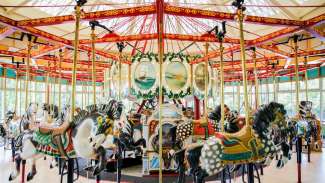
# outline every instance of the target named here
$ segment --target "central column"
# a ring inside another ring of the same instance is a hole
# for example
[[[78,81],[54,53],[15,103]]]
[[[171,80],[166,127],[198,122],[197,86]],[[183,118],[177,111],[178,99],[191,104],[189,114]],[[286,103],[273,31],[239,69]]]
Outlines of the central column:
[[[164,4],[163,0],[156,0],[157,21],[158,40],[158,48],[159,68],[159,159],[159,183],[162,183],[162,166],[163,162],[162,157],[162,119],[161,114],[162,110],[161,106],[163,101],[162,84],[162,74],[163,56],[164,52],[163,35],[163,8]]]

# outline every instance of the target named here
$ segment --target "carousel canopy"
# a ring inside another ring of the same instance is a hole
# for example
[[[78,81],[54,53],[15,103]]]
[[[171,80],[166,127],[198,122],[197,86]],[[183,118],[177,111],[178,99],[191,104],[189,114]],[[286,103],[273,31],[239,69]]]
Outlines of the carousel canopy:
[[[298,53],[301,72],[306,68],[303,64],[307,55],[308,69],[317,68],[324,66],[324,37],[325,3],[320,0],[292,0],[288,1],[270,0],[245,0],[246,11],[245,11],[244,36],[245,41],[248,72],[253,70],[251,47],[255,47],[259,77],[269,77],[272,70],[276,72],[278,76],[290,76],[294,73],[292,44],[287,39],[294,34],[301,35]],[[75,0],[2,0],[0,4],[0,64],[6,68],[18,69],[14,62],[22,62],[27,56],[27,33],[34,35],[31,57],[31,74],[40,75],[50,71],[52,76],[56,78],[59,74],[59,50],[63,50],[63,56],[61,68],[63,75],[66,79],[71,78],[71,74],[75,24],[74,12]],[[157,53],[157,14],[155,1],[147,0],[88,0],[83,8],[83,12],[80,30],[78,72],[78,79],[91,78],[91,28],[88,21],[97,20],[111,31],[99,27],[95,29],[96,39],[96,71],[98,81],[103,81],[103,71],[111,66],[113,62],[118,61],[118,53],[117,42],[126,42],[126,48],[122,51],[125,57],[124,64],[130,64],[131,57],[139,52],[146,53],[150,52]],[[163,9],[164,25],[163,33],[165,53],[171,52],[192,55],[201,55],[201,58],[191,60],[190,64],[196,64],[208,59],[213,67],[218,68],[219,56],[219,43],[212,30],[216,26],[220,26],[222,21],[226,21],[226,28],[227,32],[224,41],[224,53],[226,80],[230,82],[231,78],[240,79],[241,75],[239,39],[239,31],[236,19],[236,10],[231,4],[231,0],[212,1],[208,0],[165,0]],[[19,72],[23,74],[26,68],[26,64],[20,64]],[[207,55],[204,47],[207,42],[210,46]]]

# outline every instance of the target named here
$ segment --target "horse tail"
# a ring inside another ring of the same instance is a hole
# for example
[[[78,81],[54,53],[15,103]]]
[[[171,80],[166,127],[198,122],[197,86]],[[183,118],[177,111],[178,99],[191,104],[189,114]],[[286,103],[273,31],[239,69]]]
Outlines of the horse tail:
[[[202,154],[200,160],[202,167],[209,175],[214,175],[223,170],[224,166],[221,162],[221,158],[223,153],[223,146],[220,141],[216,138],[214,137],[210,137],[204,144],[202,148]]]

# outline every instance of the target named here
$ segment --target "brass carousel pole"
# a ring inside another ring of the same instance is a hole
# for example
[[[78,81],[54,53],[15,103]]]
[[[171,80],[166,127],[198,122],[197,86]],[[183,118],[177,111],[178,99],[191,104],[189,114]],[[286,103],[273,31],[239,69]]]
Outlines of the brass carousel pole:
[[[223,54],[223,49],[224,51],[223,43],[224,37],[226,33],[226,21],[222,22],[222,31],[218,32],[218,29],[216,29],[216,35],[219,41],[220,57],[220,91],[221,109],[221,119],[220,123],[221,127],[221,132],[224,132],[224,120],[225,116],[224,109],[225,109],[224,104],[225,106],[224,99],[224,71]],[[206,79],[207,80],[208,80],[207,76]]]
[[[130,93],[131,89],[131,64],[129,64],[128,67],[128,90]]]
[[[50,89],[49,80],[49,72],[51,71],[48,70],[46,74],[46,90],[45,97],[46,95],[45,99],[45,103],[48,104],[49,104],[50,97],[49,94]],[[47,64],[48,68],[49,69],[50,69],[50,62],[49,60]]]
[[[74,47],[73,61],[72,76],[72,80],[71,99],[71,120],[73,120],[75,108],[76,87],[76,71],[78,56],[79,38],[79,32],[81,13],[81,6],[82,6],[88,1],[84,0],[78,0],[77,3],[77,5],[75,7],[75,28]]]
[[[106,69],[104,69],[103,76],[103,90],[102,97],[106,97],[107,86],[106,85],[106,76],[107,72],[106,74]]]
[[[296,92],[295,90],[296,96],[296,111],[298,115],[299,113],[299,88],[300,90],[299,81],[299,73],[298,69],[299,69],[298,67],[299,65],[297,53],[298,51],[298,46],[297,44],[298,40],[298,36],[296,35],[294,35],[293,39],[294,43],[294,47],[295,61],[295,86]]]
[[[208,75],[209,73],[208,69],[209,63],[209,59],[205,60],[204,69],[205,82],[204,99],[204,110],[203,119],[201,121],[201,127],[204,127],[205,131],[205,139],[207,139],[209,134],[208,133],[208,91],[209,79]],[[205,45],[205,53],[207,56],[209,47],[208,41]]]
[[[162,145],[162,118],[161,116],[162,112],[163,96],[162,84],[163,78],[162,72],[163,70],[163,64],[164,48],[163,37],[164,19],[163,14],[164,16],[163,10],[164,12],[164,0],[156,0],[157,21],[158,43],[158,48],[159,68],[159,97],[158,101],[159,109],[159,183],[163,183],[162,172],[163,161],[162,158],[162,150],[163,152]]]
[[[63,53],[61,48],[59,51],[59,79],[58,77],[59,83],[58,82],[59,86],[59,92],[58,96],[59,94],[58,98],[59,96],[58,102],[59,110],[61,110],[62,106],[61,96],[62,92],[62,86],[61,82],[62,78],[62,72],[61,67],[62,69],[62,65]]]
[[[292,36],[293,40],[294,46],[293,46],[295,58],[295,82],[296,106],[296,110],[297,116],[299,113],[299,88],[300,90],[299,82],[299,78],[298,55],[297,56],[298,48],[298,44],[297,46],[299,36],[297,35]],[[300,136],[298,136],[296,143],[297,161],[297,165],[298,183],[301,183],[301,169],[302,143],[302,137]]]
[[[233,4],[236,8],[237,6],[237,16],[239,23],[240,35],[240,39],[241,59],[242,73],[243,81],[244,97],[245,117],[245,122],[246,128],[251,128],[250,119],[250,111],[248,101],[247,82],[247,75],[246,71],[247,71],[246,67],[245,50],[245,46],[243,28],[243,23],[244,17],[243,12],[246,8],[243,5],[244,1],[240,0],[237,0],[233,2]],[[248,163],[248,183],[254,183],[254,172],[253,167],[254,167],[253,163]]]
[[[3,73],[4,76],[3,81],[4,97],[3,101],[4,109],[4,116],[7,110],[7,70],[5,67]]]
[[[237,15],[239,23],[240,35],[240,40],[241,58],[242,74],[243,80],[244,98],[245,116],[246,116],[245,119],[246,125],[250,126],[249,119],[249,113],[250,115],[248,100],[247,81],[247,73],[246,64],[244,39],[243,26],[243,21],[244,17],[243,12],[245,9],[246,8],[241,5],[243,4],[238,4],[237,8]]]
[[[18,89],[19,75],[19,69],[18,67],[16,71],[16,75],[15,90],[15,103],[14,110],[17,116],[17,110],[18,112],[17,108],[18,104]]]
[[[25,88],[25,110],[26,110],[29,104],[28,103],[29,96],[28,92],[29,88],[29,74],[30,76],[29,69],[31,56],[32,42],[32,35],[28,34],[27,35],[28,39],[27,52],[26,71]],[[22,173],[21,175],[22,181],[20,182],[24,183],[25,181],[24,176],[25,178],[25,170],[26,160],[22,160]]]
[[[224,72],[223,55],[223,48],[224,50],[222,43],[222,41],[220,41],[220,71],[221,72],[220,75],[220,91],[221,107],[221,132],[224,132],[224,119],[225,115],[224,110],[225,106],[224,108]]]
[[[108,77],[107,80],[108,93],[108,97],[111,97],[111,68],[108,68],[107,77]]]
[[[22,92],[23,84],[22,80],[19,80],[19,102],[20,100],[19,105],[19,116],[21,116],[22,112]]]
[[[259,93],[259,85],[258,74],[257,69],[256,54],[256,48],[254,47],[251,48],[253,52],[254,69],[254,75],[255,91],[255,109],[257,109],[260,104]]]
[[[81,13],[82,13],[81,8],[87,1],[88,0],[78,0],[77,3],[77,5],[75,7],[75,28],[74,47],[73,61],[72,76],[72,80],[71,99],[71,121],[73,120],[74,116],[75,107],[76,87],[76,70],[78,57],[79,37],[79,32]],[[68,166],[67,183],[73,183],[74,179],[73,177],[74,167],[74,160],[70,158],[68,160]]]
[[[119,63],[118,70],[119,68],[118,73],[118,100],[121,100],[122,99],[121,95],[122,85],[122,65],[123,57],[122,52],[125,47],[124,43],[123,42],[119,42],[118,44],[117,42],[117,46],[119,51],[119,61],[118,65]]]
[[[304,77],[305,81],[304,79],[305,83],[305,98],[307,102],[308,100],[308,69],[307,60],[307,56],[305,56],[304,59],[304,64],[305,68]]]
[[[240,95],[241,97],[240,92],[240,87],[241,85],[239,80],[237,83],[237,103],[238,101],[237,106],[238,113],[240,113],[241,104],[240,97],[241,99]]]
[[[276,85],[277,81],[276,83],[276,77],[275,70],[276,68],[274,64],[272,67],[272,73],[273,87],[273,101],[277,102],[275,101],[277,101],[276,98],[277,100],[276,93]]]
[[[96,104],[96,77],[95,68],[96,70],[95,63],[96,56],[95,53],[95,41],[96,37],[95,30],[95,25],[91,23],[90,22],[91,28],[91,39],[92,55],[92,79],[93,95],[93,104]]]
[[[117,46],[119,53],[119,78],[118,85],[119,89],[118,94],[118,100],[121,101],[122,99],[121,93],[122,85],[121,81],[122,77],[121,68],[122,70],[122,52],[125,47],[125,46],[124,42],[119,42],[118,41]],[[117,147],[116,159],[117,173],[117,182],[120,183],[121,179],[121,169],[122,167],[121,160],[122,162],[121,158],[122,152],[120,147],[121,145],[118,140]]]
[[[28,39],[27,52],[26,71],[25,88],[25,109],[27,109],[29,101],[28,99],[29,99],[28,91],[29,87],[29,78],[30,74],[29,71],[31,55],[32,44],[31,40],[32,42],[32,35],[28,34],[27,35]]]

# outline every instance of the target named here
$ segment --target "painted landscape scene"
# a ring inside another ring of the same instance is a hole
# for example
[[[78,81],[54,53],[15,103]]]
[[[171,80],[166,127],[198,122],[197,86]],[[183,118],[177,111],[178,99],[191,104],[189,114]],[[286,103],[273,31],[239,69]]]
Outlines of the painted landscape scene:
[[[134,74],[134,81],[138,88],[142,90],[147,90],[153,87],[156,81],[156,75],[155,68],[153,64],[149,62],[141,62],[136,66]]]
[[[180,90],[185,86],[188,79],[188,74],[186,68],[183,64],[183,63],[176,61],[178,62],[172,62],[167,65],[165,73],[165,77],[166,83],[170,89],[175,91]]]

